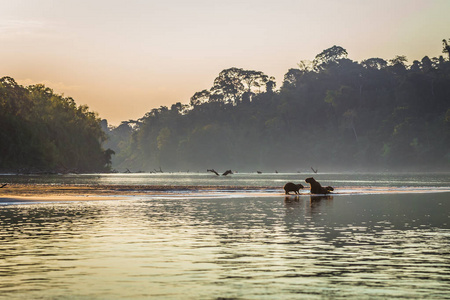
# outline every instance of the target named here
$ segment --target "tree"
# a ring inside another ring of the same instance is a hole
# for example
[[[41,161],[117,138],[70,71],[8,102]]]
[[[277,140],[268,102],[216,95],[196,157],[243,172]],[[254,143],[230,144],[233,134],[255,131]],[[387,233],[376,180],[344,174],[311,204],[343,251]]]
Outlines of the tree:
[[[368,58],[370,59],[363,60],[361,63],[362,66],[368,69],[370,68],[372,69],[376,69],[378,70],[383,69],[387,66],[387,62],[383,59],[379,58]]]
[[[301,60],[297,65],[301,71],[308,72],[313,70],[313,62],[308,60]]]
[[[214,81],[214,85],[211,89],[212,99],[215,101],[234,104],[238,103],[240,101],[240,97],[244,91],[244,86],[241,80],[242,69],[237,68],[233,67],[233,68],[226,69],[220,72],[218,77]]]
[[[268,76],[264,74],[264,73],[260,71],[248,70],[242,70],[240,76],[242,80],[244,83],[244,87],[247,92],[254,92],[256,91],[260,92],[261,87],[265,86],[265,85],[268,81]]]
[[[450,38],[448,43],[444,38],[443,40],[443,53],[447,53],[449,56],[449,61],[450,59],[450,47],[449,42],[450,44]]]
[[[432,62],[428,56],[424,56],[421,61],[422,70],[426,73],[427,73],[434,69],[433,68]]]
[[[299,80],[304,73],[304,72],[299,69],[294,69],[292,68],[288,70],[288,72],[284,75],[283,86],[284,87],[296,87],[298,83]]]
[[[337,62],[342,59],[347,58],[348,53],[345,49],[339,46],[334,45],[333,47],[323,50],[320,54],[316,55],[315,60],[314,58],[313,63],[314,69],[318,70],[326,68],[327,65],[335,63],[339,63]]]
[[[276,87],[276,84],[275,77],[271,76],[267,82],[266,83],[266,93],[270,93],[269,94],[273,93]]]
[[[418,60],[414,60],[412,66],[411,64],[410,70],[414,72],[419,72],[421,69],[421,64]]]
[[[214,85],[211,89],[210,101],[229,103],[235,105],[242,101],[243,97],[250,102],[253,95],[261,92],[261,88],[265,86],[268,81],[268,76],[263,73],[264,72],[249,70],[245,70],[233,67],[233,68],[226,69],[220,72],[219,76],[214,81]]]
[[[402,55],[398,55],[389,61],[391,66],[390,69],[396,74],[401,75],[399,74],[404,74],[406,70],[406,64],[407,60],[406,56]]]
[[[211,96],[211,95],[210,91],[206,90],[201,90],[203,91],[197,92],[190,98],[190,105],[193,107],[195,107],[207,102],[208,102]]]
[[[405,66],[405,63],[409,60],[407,60],[406,56],[402,55],[399,55],[395,56],[392,60],[391,58],[390,62],[392,66],[399,65]]]
[[[11,77],[3,77],[0,81],[0,128],[2,128],[0,148],[0,156],[5,159],[0,162],[0,168],[10,168],[14,169],[21,168],[53,172],[60,171],[76,170],[82,172],[107,171],[110,166],[112,152],[102,148],[101,143],[105,141],[106,135],[101,126],[101,122],[96,113],[90,111],[87,106],[77,106],[74,99],[55,94],[52,89],[40,84],[32,85],[25,88],[19,85]]]

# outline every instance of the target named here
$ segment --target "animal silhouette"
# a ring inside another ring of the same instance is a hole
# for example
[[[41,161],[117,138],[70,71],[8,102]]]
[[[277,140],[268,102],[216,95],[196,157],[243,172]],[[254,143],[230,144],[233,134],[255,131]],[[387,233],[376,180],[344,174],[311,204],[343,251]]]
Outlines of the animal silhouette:
[[[304,181],[310,184],[310,190],[311,194],[327,194],[334,190],[334,188],[330,186],[324,187],[322,187],[320,183],[316,181],[313,177],[312,177],[305,179],[306,180]]]
[[[295,194],[299,194],[299,190],[304,188],[305,187],[301,184],[295,184],[291,182],[289,182],[284,185],[285,194],[289,194],[290,192],[294,192]]]

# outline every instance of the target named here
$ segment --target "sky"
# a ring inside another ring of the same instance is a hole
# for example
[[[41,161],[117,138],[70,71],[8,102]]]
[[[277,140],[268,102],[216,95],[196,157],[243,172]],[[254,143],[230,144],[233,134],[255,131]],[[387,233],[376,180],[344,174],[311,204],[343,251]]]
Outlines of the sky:
[[[409,64],[425,56],[436,57],[442,55],[442,39],[450,39],[450,0],[238,0],[164,0],[128,1],[108,0],[0,0],[0,77],[10,76],[23,86],[40,83],[67,97],[73,97],[78,105],[87,105],[114,126],[123,121],[140,118],[151,109],[180,102],[186,105],[194,93],[212,87],[214,80],[222,70],[232,67],[261,71],[275,77],[279,87],[286,72],[302,60],[311,60],[322,51],[335,45],[345,48],[350,59],[359,61],[376,56],[387,60],[399,55],[406,55]]]

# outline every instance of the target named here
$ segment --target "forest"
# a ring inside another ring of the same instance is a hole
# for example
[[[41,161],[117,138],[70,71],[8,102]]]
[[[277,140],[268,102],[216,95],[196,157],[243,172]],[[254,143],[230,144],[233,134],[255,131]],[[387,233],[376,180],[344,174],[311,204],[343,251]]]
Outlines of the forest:
[[[90,111],[87,106],[77,106],[72,98],[55,94],[51,89],[41,84],[25,87],[18,85],[12,77],[2,77],[0,83],[0,172],[39,173],[96,172],[111,171],[111,157],[114,152],[110,149],[104,150],[102,144],[106,139],[106,135],[101,126],[101,121],[97,114]]]
[[[84,105],[78,106],[72,98],[55,94],[52,89],[41,84],[23,87],[10,77],[0,78],[0,172],[38,173],[43,172],[129,172],[181,171],[204,172],[208,169],[229,170],[240,172],[292,172],[309,171],[311,167],[323,171],[448,171],[450,166],[450,57],[430,58],[426,56],[409,64],[406,56],[397,56],[392,59],[370,58],[358,62],[349,59],[347,51],[339,46],[333,46],[316,55],[314,61],[300,61],[295,68],[287,70],[280,87],[276,87],[276,79],[259,71],[232,67],[219,72],[211,87],[195,93],[185,104],[178,103],[153,109],[137,120],[127,120],[114,128]],[[443,52],[450,56],[450,41],[443,40]]]
[[[302,61],[285,73],[281,88],[277,89],[275,79],[260,71],[246,70],[234,67],[223,70],[215,79],[212,86],[194,94],[188,104],[176,103],[169,107],[163,106],[153,109],[137,120],[124,121],[118,127],[108,127],[105,119],[102,124],[109,138],[104,147],[113,149],[116,154],[112,159],[113,167],[120,171],[205,171],[212,168],[245,172],[263,171],[297,172],[311,169],[345,171],[415,171],[450,170],[450,61],[442,56],[435,58],[424,57],[409,64],[406,56],[397,56],[392,59],[370,58],[357,62],[349,59],[347,50],[337,45],[320,52],[313,61]],[[443,53],[448,53],[449,47],[445,39]]]

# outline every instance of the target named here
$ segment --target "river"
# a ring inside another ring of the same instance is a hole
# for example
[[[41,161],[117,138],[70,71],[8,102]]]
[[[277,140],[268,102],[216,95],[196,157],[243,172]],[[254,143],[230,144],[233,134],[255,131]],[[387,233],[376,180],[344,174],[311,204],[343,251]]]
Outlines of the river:
[[[0,175],[0,183],[16,184],[81,185],[87,184],[108,185],[154,185],[199,186],[199,190],[153,195],[128,195],[120,200],[41,202],[7,202],[0,204],[0,298],[11,299],[296,299],[350,298],[355,299],[399,298],[410,299],[448,299],[450,294],[450,174],[234,174],[227,177],[196,173],[165,174],[115,174],[38,176]],[[285,196],[281,188],[286,181],[300,182],[311,175],[324,184],[334,186],[336,193],[328,197],[312,196],[304,189],[299,196]],[[205,186],[230,186],[229,190],[201,190]],[[249,190],[236,192],[233,187],[254,187]]]

